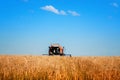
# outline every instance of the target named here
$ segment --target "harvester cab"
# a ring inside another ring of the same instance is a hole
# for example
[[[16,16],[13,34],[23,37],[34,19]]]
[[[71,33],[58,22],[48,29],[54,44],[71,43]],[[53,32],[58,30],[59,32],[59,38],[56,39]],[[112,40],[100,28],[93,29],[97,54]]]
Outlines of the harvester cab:
[[[57,55],[62,56],[70,56],[71,58],[71,54],[64,54],[64,47],[58,44],[53,44],[49,46],[48,55],[51,56]],[[45,55],[45,54],[44,53],[44,55]]]
[[[64,47],[63,47],[58,44],[51,44],[53,45],[49,46],[49,53],[48,51],[49,55],[59,55],[63,56],[64,54],[63,49],[64,51]]]

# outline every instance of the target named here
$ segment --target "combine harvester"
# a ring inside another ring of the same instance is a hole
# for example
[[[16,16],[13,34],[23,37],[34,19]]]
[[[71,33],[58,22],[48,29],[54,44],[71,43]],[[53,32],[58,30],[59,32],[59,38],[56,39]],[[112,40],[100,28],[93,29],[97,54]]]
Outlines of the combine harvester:
[[[63,47],[58,44],[51,44],[53,45],[49,46],[49,49],[48,54],[42,54],[44,55],[55,56],[53,55],[66,56],[70,56],[71,58],[71,54],[64,54],[64,47]]]

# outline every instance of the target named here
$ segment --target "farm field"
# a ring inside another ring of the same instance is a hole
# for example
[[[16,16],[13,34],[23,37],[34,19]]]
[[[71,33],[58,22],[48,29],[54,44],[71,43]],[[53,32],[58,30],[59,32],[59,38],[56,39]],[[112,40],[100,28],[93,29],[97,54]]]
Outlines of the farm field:
[[[51,56],[21,56],[5,55],[1,55],[0,58],[0,80],[120,80],[120,56],[102,56],[98,57],[90,56],[92,57],[87,56],[75,57],[69,57]]]

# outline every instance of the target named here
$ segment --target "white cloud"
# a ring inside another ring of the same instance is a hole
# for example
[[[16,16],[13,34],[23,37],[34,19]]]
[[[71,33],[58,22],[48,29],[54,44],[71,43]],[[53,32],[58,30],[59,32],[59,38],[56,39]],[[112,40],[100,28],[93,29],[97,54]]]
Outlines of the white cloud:
[[[41,9],[52,12],[56,14],[59,14],[59,11],[51,5],[46,5],[48,6],[41,7]]]
[[[60,14],[65,15],[67,15],[65,11],[61,10],[60,13]]]
[[[113,4],[112,2],[112,6],[117,7],[119,7],[118,3],[114,2]]]
[[[53,6],[51,5],[47,5],[40,8],[41,9],[47,11],[52,12],[59,15],[64,15],[71,14],[73,16],[80,16],[80,14],[75,11],[68,10],[70,11],[59,10]]]
[[[62,10],[60,11],[51,5],[48,5],[40,8],[43,10],[44,10],[52,12],[56,14],[65,15],[66,15],[66,12]]]
[[[74,16],[80,16],[80,14],[75,11],[73,11],[69,10],[68,13]]]

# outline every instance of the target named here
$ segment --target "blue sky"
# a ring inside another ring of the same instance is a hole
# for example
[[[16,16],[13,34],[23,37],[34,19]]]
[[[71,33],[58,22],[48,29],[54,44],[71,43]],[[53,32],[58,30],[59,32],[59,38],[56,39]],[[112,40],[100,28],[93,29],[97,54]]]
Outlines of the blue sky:
[[[120,55],[120,0],[1,0],[0,3],[0,54],[11,54],[32,55],[40,55],[43,53],[47,53],[48,51],[48,46],[52,44],[53,43],[58,43],[65,47],[65,53],[70,53],[75,56],[107,56]]]

